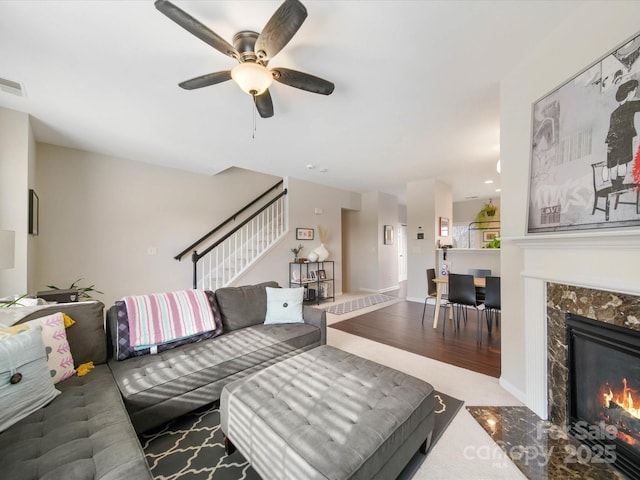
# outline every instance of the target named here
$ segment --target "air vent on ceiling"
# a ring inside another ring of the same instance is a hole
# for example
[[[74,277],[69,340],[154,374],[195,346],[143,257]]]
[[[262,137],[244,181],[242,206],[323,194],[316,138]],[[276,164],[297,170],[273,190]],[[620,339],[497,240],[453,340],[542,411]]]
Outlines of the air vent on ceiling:
[[[0,77],[0,91],[6,92],[15,95],[19,96],[24,97],[25,95],[24,91],[20,83],[19,83]]]

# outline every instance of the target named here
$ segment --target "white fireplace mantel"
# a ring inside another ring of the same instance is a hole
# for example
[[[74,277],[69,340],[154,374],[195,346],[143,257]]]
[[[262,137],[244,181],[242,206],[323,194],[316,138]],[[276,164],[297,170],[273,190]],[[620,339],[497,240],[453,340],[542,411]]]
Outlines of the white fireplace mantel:
[[[502,241],[511,241],[523,249],[567,249],[615,248],[634,249],[640,249],[640,228],[626,230],[622,230],[613,228],[590,231],[584,231],[572,233],[534,234],[525,236],[513,237],[502,237]]]
[[[521,273],[524,280],[524,306],[526,345],[526,405],[543,418],[547,417],[548,400],[547,383],[546,282],[556,283],[635,295],[640,295],[640,229],[621,229],[611,228],[570,233],[537,234],[518,237],[503,237],[501,241],[515,244],[523,250],[524,267]]]

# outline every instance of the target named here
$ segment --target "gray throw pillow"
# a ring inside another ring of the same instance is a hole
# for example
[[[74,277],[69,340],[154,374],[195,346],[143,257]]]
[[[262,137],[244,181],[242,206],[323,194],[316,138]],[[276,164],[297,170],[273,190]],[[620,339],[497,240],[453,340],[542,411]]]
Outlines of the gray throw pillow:
[[[267,300],[266,287],[279,288],[278,282],[271,281],[255,285],[242,286],[238,287],[226,287],[215,290],[216,298],[219,306],[225,333],[226,332],[264,323],[267,310]]]
[[[0,433],[14,424],[46,405],[62,392],[55,389],[48,369],[45,348],[42,340],[41,327],[37,326],[8,337],[0,339]]]

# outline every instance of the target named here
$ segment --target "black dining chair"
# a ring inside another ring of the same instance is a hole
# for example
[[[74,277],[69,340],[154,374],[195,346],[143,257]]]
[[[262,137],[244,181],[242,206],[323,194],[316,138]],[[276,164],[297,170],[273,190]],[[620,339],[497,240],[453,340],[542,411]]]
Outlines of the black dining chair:
[[[499,326],[499,317],[501,313],[501,288],[500,277],[487,276],[486,279],[486,294],[484,304],[484,310],[489,334],[491,334],[493,321],[495,319],[497,329]]]
[[[492,275],[492,269],[469,269],[467,273],[479,278],[485,278]],[[485,299],[486,291],[486,287],[476,287],[476,295],[478,304],[483,303]]]
[[[428,300],[431,298],[435,299],[437,295],[437,286],[434,281],[436,277],[435,268],[426,269],[427,287],[427,295],[425,298],[422,317],[422,325],[424,325],[424,319]],[[446,305],[446,300],[441,298],[441,305]]]
[[[467,321],[467,308],[472,307],[476,310],[477,328],[477,341],[481,344],[481,329],[480,312],[477,305],[476,292],[473,275],[457,274],[450,273],[448,283],[449,288],[448,293],[448,303],[445,307],[445,320],[443,323],[443,335],[444,337],[448,315],[448,309],[450,305],[453,310],[453,317],[454,329],[460,329],[460,319],[461,315],[466,326]]]

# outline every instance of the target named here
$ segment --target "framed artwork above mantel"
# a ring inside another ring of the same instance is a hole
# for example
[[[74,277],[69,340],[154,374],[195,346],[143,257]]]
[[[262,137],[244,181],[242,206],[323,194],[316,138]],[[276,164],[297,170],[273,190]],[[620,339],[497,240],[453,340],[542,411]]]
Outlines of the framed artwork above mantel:
[[[527,229],[528,233],[542,233],[636,226],[640,226],[640,142],[636,130],[640,130],[640,33],[613,48],[608,53],[533,104]]]

